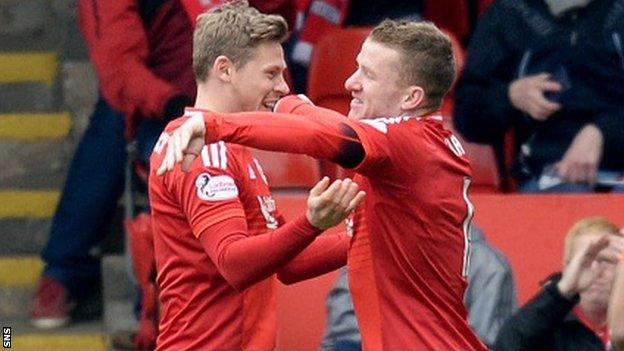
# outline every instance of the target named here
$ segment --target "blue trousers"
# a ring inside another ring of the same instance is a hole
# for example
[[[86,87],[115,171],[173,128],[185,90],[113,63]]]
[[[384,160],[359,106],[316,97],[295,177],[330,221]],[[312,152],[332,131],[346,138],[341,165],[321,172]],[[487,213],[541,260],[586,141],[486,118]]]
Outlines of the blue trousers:
[[[92,250],[104,237],[114,214],[124,186],[124,169],[126,161],[125,119],[123,114],[112,109],[101,97],[96,105],[88,126],[73,156],[60,200],[53,219],[47,244],[42,253],[45,264],[43,275],[56,279],[65,285],[74,297],[79,297],[85,290],[85,283],[90,285],[100,280],[100,267],[99,258],[92,255]],[[138,125],[136,136],[139,158],[147,163],[152,149],[167,121],[152,119],[145,119]]]

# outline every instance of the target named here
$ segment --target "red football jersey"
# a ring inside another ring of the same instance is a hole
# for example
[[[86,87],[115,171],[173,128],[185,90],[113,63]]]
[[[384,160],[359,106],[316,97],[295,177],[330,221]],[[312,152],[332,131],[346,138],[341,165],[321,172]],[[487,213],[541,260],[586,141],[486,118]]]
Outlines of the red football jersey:
[[[293,112],[304,116],[260,113],[227,115],[203,115],[207,128],[206,140],[223,140],[269,150],[308,154],[313,157],[330,159],[341,164],[348,164],[364,151],[364,159],[354,168],[358,174],[356,181],[367,194],[364,204],[348,222],[354,235],[350,249],[348,265],[351,290],[365,350],[431,350],[448,351],[487,350],[470,328],[463,300],[467,282],[466,277],[470,245],[468,235],[473,209],[467,194],[471,179],[470,164],[458,139],[442,127],[442,118],[438,116],[384,118],[352,121],[332,111],[313,106],[291,97],[280,102],[278,112]]]
[[[260,165],[243,146],[220,143],[206,145],[188,173],[184,174],[178,169],[162,177],[150,176],[149,187],[153,224],[158,286],[160,290],[161,318],[157,346],[159,350],[273,350],[275,346],[276,313],[275,280],[274,275],[238,293],[222,276],[214,263],[219,259],[206,252],[197,236],[204,229],[224,219],[238,216],[246,219],[249,236],[259,235],[277,227],[279,216]],[[151,160],[152,164],[159,164],[165,154],[167,133],[178,126],[174,123],[168,127],[156,146]]]
[[[365,150],[365,159],[356,169],[358,174],[355,180],[368,195],[364,204],[348,223],[354,235],[348,258],[349,283],[358,322],[361,329],[364,350],[486,350],[467,323],[467,312],[463,302],[469,253],[468,231],[473,212],[467,193],[471,178],[471,170],[460,143],[450,132],[442,127],[442,118],[436,115],[422,118],[385,118],[360,121],[365,126],[358,131]]]

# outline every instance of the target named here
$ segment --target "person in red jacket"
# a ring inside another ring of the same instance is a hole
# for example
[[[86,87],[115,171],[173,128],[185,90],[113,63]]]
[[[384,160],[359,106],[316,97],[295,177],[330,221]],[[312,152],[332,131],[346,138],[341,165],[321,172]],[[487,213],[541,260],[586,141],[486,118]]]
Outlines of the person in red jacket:
[[[347,222],[347,231],[354,234],[348,253],[349,282],[364,350],[428,350],[481,351],[487,349],[470,328],[463,300],[467,284],[470,244],[469,231],[474,210],[467,193],[472,179],[470,165],[460,141],[444,127],[438,109],[455,76],[453,55],[450,39],[431,23],[386,20],[372,30],[357,57],[358,68],[344,84],[352,96],[348,118],[332,111],[314,106],[308,100],[292,96],[279,100],[274,113],[261,112],[230,114],[204,112],[190,118],[171,136],[164,161],[153,166],[162,174],[184,159],[183,168],[188,166],[199,146],[219,140],[274,151],[299,153],[330,160],[358,173],[354,180],[367,192],[367,198]]]
[[[285,223],[269,190],[269,184],[260,164],[246,147],[222,142],[216,142],[202,147],[188,174],[178,169],[160,178],[151,173],[149,179],[149,190],[161,315],[156,350],[245,350],[270,351],[276,349],[276,272],[282,282],[290,283],[333,270],[345,264],[349,239],[345,234],[319,235],[324,230],[341,222],[364,199],[356,184],[349,179],[335,181],[330,187],[328,178],[324,178],[311,190],[307,202],[307,210],[290,222]],[[167,153],[172,133],[191,116],[209,111],[225,112],[270,110],[278,99],[289,91],[283,76],[285,65],[281,43],[287,35],[287,25],[282,17],[262,14],[247,5],[247,1],[234,1],[199,16],[194,36],[194,69],[197,77],[198,91],[195,108],[187,108],[185,116],[168,124],[155,147],[151,159],[151,164],[159,164]]]
[[[196,86],[192,66],[192,33],[196,14],[191,9],[199,11],[213,4],[197,0],[78,0],[78,19],[99,83],[100,95],[87,128],[73,157],[59,203],[51,225],[48,241],[42,255],[45,267],[31,304],[30,320],[36,327],[49,328],[66,325],[76,304],[90,292],[90,287],[99,287],[100,267],[98,259],[92,255],[93,249],[104,237],[122,192],[127,140],[136,139],[139,159],[146,163],[158,137],[169,120],[182,114],[185,106],[191,105],[195,95]],[[263,11],[295,11],[291,0],[253,1]]]

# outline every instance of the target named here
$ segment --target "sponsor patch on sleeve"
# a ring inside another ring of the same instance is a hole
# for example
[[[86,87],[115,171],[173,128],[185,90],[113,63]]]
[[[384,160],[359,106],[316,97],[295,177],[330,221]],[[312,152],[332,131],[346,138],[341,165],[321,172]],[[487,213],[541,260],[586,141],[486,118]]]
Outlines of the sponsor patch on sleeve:
[[[217,175],[213,176],[207,173],[201,173],[197,178],[195,182],[198,197],[203,200],[208,201],[219,201],[237,198],[239,193],[236,185],[234,179],[226,175]]]

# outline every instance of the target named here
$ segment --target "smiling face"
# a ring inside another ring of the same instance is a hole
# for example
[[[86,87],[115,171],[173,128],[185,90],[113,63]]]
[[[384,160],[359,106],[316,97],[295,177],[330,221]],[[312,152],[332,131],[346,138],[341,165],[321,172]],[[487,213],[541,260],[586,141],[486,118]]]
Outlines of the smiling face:
[[[289,93],[289,89],[284,79],[283,73],[286,68],[282,46],[277,42],[271,41],[261,43],[254,49],[251,58],[241,66],[232,69],[231,78],[233,99],[238,105],[238,111],[271,111],[278,99]]]
[[[433,24],[424,22],[385,20],[374,28],[364,43],[357,57],[358,68],[345,83],[345,88],[351,93],[352,99],[348,116],[353,119],[404,116],[420,116],[435,111],[441,106],[442,100],[452,84],[455,75],[453,54],[450,39]]]
[[[286,67],[281,43],[286,39],[288,32],[286,21],[280,16],[261,13],[245,1],[230,1],[198,16],[193,38],[193,66],[198,84],[198,96],[196,107],[233,112],[264,110],[270,110],[277,100],[289,91],[283,77],[283,72]]]
[[[399,51],[374,41],[369,38],[364,43],[361,50],[356,59],[358,66],[357,70],[346,80],[345,87],[351,94],[352,98],[348,115],[350,119],[399,116],[402,112],[401,106],[408,92],[408,87],[401,81],[399,73],[401,69],[401,57]]]

